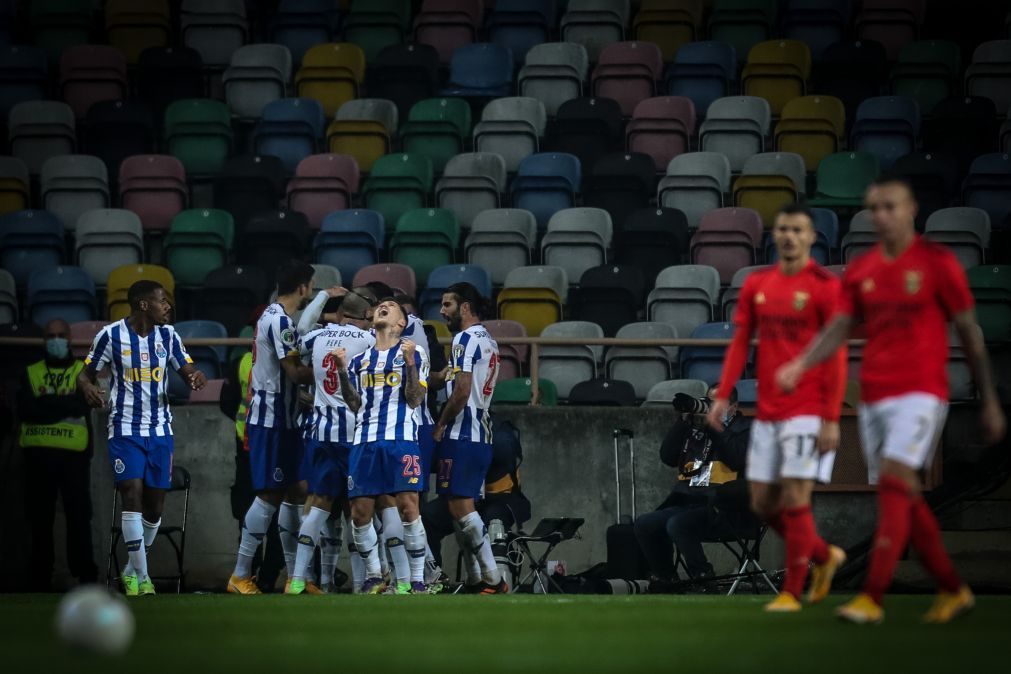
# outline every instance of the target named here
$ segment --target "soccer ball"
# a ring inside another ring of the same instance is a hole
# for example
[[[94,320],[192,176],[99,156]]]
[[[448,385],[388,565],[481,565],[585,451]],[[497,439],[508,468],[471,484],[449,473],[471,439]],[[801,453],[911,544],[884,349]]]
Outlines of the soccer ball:
[[[124,653],[131,644],[135,630],[135,620],[125,601],[109,592],[106,588],[94,585],[80,587],[67,594],[59,605],[56,618],[56,631],[61,640],[69,645],[102,654],[115,655]]]

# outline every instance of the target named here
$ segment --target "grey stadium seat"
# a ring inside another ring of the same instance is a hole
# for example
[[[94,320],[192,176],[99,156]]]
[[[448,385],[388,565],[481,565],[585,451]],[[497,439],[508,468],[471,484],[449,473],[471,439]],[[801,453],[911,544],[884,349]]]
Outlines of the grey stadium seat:
[[[734,313],[741,289],[747,277],[754,272],[760,270],[769,268],[773,265],[763,264],[744,267],[736,271],[732,277],[730,285],[725,292],[721,302],[722,306],[721,313],[724,321],[728,322],[732,322]]]
[[[705,265],[680,265],[666,268],[658,274],[654,290],[650,292],[647,301],[647,315],[650,321],[665,323],[674,327],[678,334],[690,335],[697,326],[713,320],[713,308],[719,296],[720,286],[719,272],[713,267]]]
[[[658,188],[657,199],[662,207],[678,209],[685,213],[689,227],[697,228],[702,215],[711,210],[723,207],[726,195],[730,190],[731,169],[729,161],[725,155],[713,152],[693,152],[683,154],[673,158],[667,166],[666,175],[661,178]]]
[[[73,231],[81,214],[94,209],[108,207],[110,198],[107,170],[104,162],[97,157],[86,155],[64,155],[49,158],[42,167],[40,178],[40,190],[43,207],[58,217],[66,230]]]
[[[630,0],[570,0],[560,23],[560,35],[562,40],[582,44],[586,48],[589,60],[595,62],[603,48],[609,44],[623,40],[629,24],[630,12]]]
[[[535,265],[516,268],[509,272],[505,279],[504,288],[547,288],[553,290],[564,303],[567,299],[569,283],[565,270],[560,267],[548,265]]]
[[[536,243],[537,231],[536,219],[531,212],[521,209],[494,209],[480,212],[471,224],[471,230],[466,239],[465,246],[467,262],[484,267],[491,276],[494,285],[503,285],[509,272],[516,268],[529,265],[532,260],[532,252]]]
[[[850,221],[849,230],[843,237],[840,243],[840,250],[843,262],[848,263],[856,256],[870,249],[876,244],[878,239],[872,223],[869,209],[864,209],[854,214]]]
[[[802,195],[806,190],[806,171],[803,157],[797,153],[785,152],[767,152],[757,154],[750,157],[745,161],[742,171],[742,175],[781,175],[790,178],[793,182],[798,192]]]
[[[313,290],[316,292],[336,286],[343,286],[343,280],[340,272],[336,267],[326,264],[314,264],[310,265],[314,268],[313,285]]]
[[[244,45],[247,39],[249,30],[244,0],[183,0],[180,9],[181,34],[184,45],[195,50],[200,54],[202,62],[205,66],[221,68],[228,65],[231,54]]]
[[[138,215],[126,209],[100,208],[84,212],[78,220],[75,235],[75,254],[76,264],[87,272],[97,286],[104,286],[111,271],[120,266],[143,263],[144,259],[143,225]]]
[[[991,226],[989,214],[984,210],[972,207],[951,207],[934,211],[928,218],[925,225],[925,238],[948,246],[955,253],[965,270],[985,263],[985,250],[989,247],[990,241]]]
[[[357,121],[366,120],[378,122],[384,126],[392,137],[397,133],[399,120],[398,110],[394,102],[386,99],[374,98],[362,98],[345,102],[337,111],[336,119],[344,121]]]
[[[292,59],[289,50],[282,45],[270,44],[255,44],[241,47],[232,54],[229,67],[225,70],[222,80],[224,87],[226,101],[232,112],[240,118],[251,119],[259,118],[264,108],[268,103],[286,96],[292,76]]]
[[[528,96],[540,100],[543,104],[547,115],[554,116],[559,106],[568,100],[582,96],[583,90],[583,83],[587,81],[589,73],[589,61],[586,49],[580,44],[569,42],[537,44],[527,52],[524,65],[518,75],[518,93],[522,96]]]
[[[7,126],[8,130],[10,154],[23,160],[32,175],[39,175],[45,160],[55,156],[73,154],[76,144],[75,116],[71,107],[65,103],[56,101],[27,101],[15,105],[9,112]]]
[[[540,348],[539,369],[539,377],[554,381],[560,398],[567,399],[570,391],[576,384],[597,377],[597,364],[602,360],[603,346],[545,346]],[[594,323],[582,321],[564,321],[547,326],[541,334],[542,338],[568,338],[573,339],[604,338],[603,328]]]
[[[709,383],[700,380],[688,379],[675,379],[659,382],[651,387],[642,406],[670,407],[674,396],[678,393],[684,393],[696,398],[703,398],[708,391]]]
[[[651,389],[656,383],[670,379],[672,372],[672,364],[677,361],[677,348],[672,346],[659,346],[655,347],[611,347],[605,357],[605,373],[608,378],[628,381],[632,383],[638,399],[645,399]],[[665,323],[647,322],[627,324],[619,330],[616,337],[620,339],[676,339],[678,335],[674,327]]]
[[[516,172],[522,159],[539,151],[540,140],[544,135],[546,123],[546,113],[544,103],[532,97],[508,97],[491,100],[482,111],[481,120],[473,129],[473,146],[476,151],[498,153],[505,161],[507,170],[512,173]]]
[[[541,244],[542,259],[545,264],[559,266],[565,269],[567,276],[575,284],[586,270],[604,264],[611,244],[613,229],[610,214],[602,209],[585,207],[560,210],[551,216]]]
[[[699,148],[703,151],[723,153],[728,159],[734,172],[741,171],[747,158],[765,150],[765,139],[769,137],[772,114],[768,101],[759,97],[747,96],[731,96],[717,99],[711,103],[699,131]]]
[[[462,229],[469,229],[477,215],[483,211],[498,208],[506,185],[506,163],[500,155],[489,152],[474,152],[456,155],[450,158],[444,169],[443,176],[436,185],[435,192],[438,207],[453,211]]]

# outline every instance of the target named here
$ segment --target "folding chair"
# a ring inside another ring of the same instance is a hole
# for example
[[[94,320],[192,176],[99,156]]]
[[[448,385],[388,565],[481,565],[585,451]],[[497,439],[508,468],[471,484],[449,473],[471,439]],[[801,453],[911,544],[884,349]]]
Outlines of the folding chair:
[[[563,541],[578,537],[578,531],[585,521],[583,518],[543,518],[530,535],[522,531],[509,534],[508,549],[508,557],[511,565],[515,565],[514,577],[519,578],[512,591],[516,590],[532,579],[531,587],[538,586],[543,594],[551,592],[564,593],[563,589],[548,572],[548,557],[556,546]],[[541,544],[545,546],[540,556],[536,556],[530,548],[530,544]],[[530,565],[527,573],[521,577],[522,564],[525,560]]]
[[[176,559],[177,573],[173,575],[150,575],[152,581],[168,583],[174,581],[177,595],[183,591],[185,578],[184,561],[188,507],[191,483],[190,473],[183,467],[177,465],[173,467],[171,486],[167,492],[182,492],[183,496],[181,518],[179,525],[160,526],[156,538],[165,538],[173,550]],[[117,495],[114,490],[113,499],[111,534],[107,559],[107,583],[110,587],[120,580],[120,567],[117,545],[122,538],[122,527],[116,525],[120,513]]]

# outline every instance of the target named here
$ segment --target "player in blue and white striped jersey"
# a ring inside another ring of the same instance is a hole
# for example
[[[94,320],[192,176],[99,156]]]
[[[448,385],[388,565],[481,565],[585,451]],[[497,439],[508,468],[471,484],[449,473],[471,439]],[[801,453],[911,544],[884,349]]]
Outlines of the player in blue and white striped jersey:
[[[448,399],[433,432],[439,464],[437,476],[437,492],[445,498],[454,521],[458,541],[468,561],[468,584],[473,591],[485,594],[509,592],[494,558],[485,524],[476,510],[475,501],[481,494],[487,472],[492,459],[492,431],[489,409],[498,373],[499,352],[497,344],[480,322],[489,303],[470,283],[456,283],[443,294],[441,313],[455,334],[446,380]]]
[[[154,594],[154,587],[148,575],[146,550],[154,541],[161,519],[165,492],[171,485],[173,442],[167,388],[169,367],[176,370],[194,391],[206,385],[206,376],[195,368],[178,335],[168,323],[173,308],[163,286],[153,281],[138,281],[128,289],[131,316],[104,327],[97,335],[78,380],[78,387],[91,407],[105,407],[105,392],[96,385],[98,373],[106,369],[111,370],[108,450],[116,484],[122,503],[122,534],[128,551],[129,561],[121,576],[127,596]]]

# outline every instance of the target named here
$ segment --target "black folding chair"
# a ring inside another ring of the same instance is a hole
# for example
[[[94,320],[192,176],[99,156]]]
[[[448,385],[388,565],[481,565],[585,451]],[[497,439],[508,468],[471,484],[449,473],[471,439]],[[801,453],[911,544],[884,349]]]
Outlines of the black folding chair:
[[[515,560],[516,572],[515,577],[520,578],[514,590],[522,586],[533,578],[533,585],[539,586],[542,593],[548,594],[552,587],[556,593],[565,592],[548,572],[548,557],[556,546],[563,541],[576,537],[579,529],[585,521],[583,518],[543,518],[530,535],[524,532],[510,533],[508,545],[510,564]],[[533,544],[544,544],[544,548],[539,556],[535,555],[529,546]],[[520,577],[524,560],[530,565],[526,575]]]
[[[157,583],[175,582],[177,594],[183,592],[185,579],[184,560],[188,507],[191,479],[189,472],[183,467],[176,465],[173,469],[171,485],[168,492],[181,492],[183,496],[181,519],[178,525],[163,525],[159,527],[156,538],[165,538],[173,550],[176,560],[177,574],[159,575],[150,574],[151,580]],[[122,537],[122,528],[117,524],[121,512],[118,495],[114,492],[113,499],[111,536],[107,558],[107,583],[110,587],[120,580],[120,565],[117,547]]]

